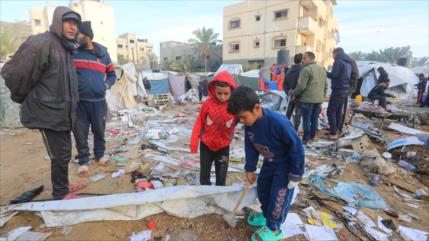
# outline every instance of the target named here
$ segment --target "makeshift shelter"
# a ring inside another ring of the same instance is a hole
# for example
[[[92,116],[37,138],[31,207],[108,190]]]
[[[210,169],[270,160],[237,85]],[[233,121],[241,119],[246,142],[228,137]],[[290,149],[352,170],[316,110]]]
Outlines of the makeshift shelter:
[[[360,94],[366,97],[372,89],[377,83],[377,79],[379,75],[377,68],[382,67],[385,69],[389,76],[390,81],[390,85],[388,91],[393,94],[400,98],[406,98],[411,97],[415,94],[416,90],[414,85],[418,83],[418,79],[414,72],[410,69],[406,67],[385,63],[369,61],[358,61],[357,63],[362,84],[360,90]]]
[[[136,88],[137,80],[135,67],[133,63],[128,63],[121,66],[116,66],[115,70],[117,77],[116,83],[112,87],[111,89],[106,92],[106,99],[110,110],[117,111],[124,108],[129,109],[133,108],[137,106],[134,96],[138,94]]]
[[[264,108],[267,108],[273,111],[278,111],[282,112],[282,111],[286,110],[288,103],[288,98],[285,92],[283,91],[276,90],[272,90],[264,93],[260,96],[261,104]]]
[[[240,85],[246,86],[256,91],[260,90],[259,89],[259,70],[255,69],[256,70],[252,70],[245,72],[238,76],[238,80],[240,83]]]
[[[223,71],[227,71],[233,75],[236,76],[241,75],[243,73],[243,69],[241,64],[222,64],[218,69],[215,74],[216,75],[221,72]]]
[[[170,92],[169,79],[169,77],[167,73],[159,72],[154,72],[150,70],[146,70],[142,72],[142,78],[147,77],[150,82],[151,86],[150,94],[156,94],[154,95],[161,94],[166,94]]]
[[[171,74],[171,72],[168,76],[169,80],[169,85],[171,92],[175,97],[180,96],[185,94],[185,80],[186,76],[182,74]]]

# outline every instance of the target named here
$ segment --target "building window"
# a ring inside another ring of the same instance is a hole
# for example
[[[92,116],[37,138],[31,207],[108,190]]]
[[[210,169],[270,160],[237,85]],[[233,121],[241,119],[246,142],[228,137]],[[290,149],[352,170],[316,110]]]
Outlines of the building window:
[[[281,48],[286,47],[286,39],[284,36],[283,38],[279,38],[274,40],[274,48]]]
[[[119,44],[116,46],[119,48],[123,48],[123,45]]]
[[[230,52],[239,52],[240,48],[240,44],[235,42],[236,43],[231,43],[230,46]]]
[[[232,29],[240,28],[240,20],[238,19],[233,19],[235,20],[231,20],[229,23],[229,28]]]
[[[34,25],[37,26],[41,26],[41,20],[39,19],[34,19]]]
[[[288,9],[284,9],[284,10],[275,11],[274,14],[274,19],[279,19],[286,18],[288,14]]]
[[[254,42],[254,48],[259,48],[260,46],[260,40],[258,39],[257,38]]]
[[[135,43],[135,41],[133,40],[129,40],[129,43]]]
[[[257,15],[256,17],[255,15],[255,19],[256,21],[260,21],[261,20],[261,16],[260,15]]]
[[[183,58],[180,56],[176,56],[175,60],[176,58],[176,61],[179,61]]]

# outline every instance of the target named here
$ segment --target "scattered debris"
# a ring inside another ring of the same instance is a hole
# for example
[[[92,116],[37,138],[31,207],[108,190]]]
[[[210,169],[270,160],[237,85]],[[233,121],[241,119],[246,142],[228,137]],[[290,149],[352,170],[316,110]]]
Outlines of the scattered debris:
[[[27,191],[23,193],[19,196],[10,201],[10,204],[15,204],[29,202],[43,191],[44,187],[44,185],[42,185],[32,190],[28,191]]]

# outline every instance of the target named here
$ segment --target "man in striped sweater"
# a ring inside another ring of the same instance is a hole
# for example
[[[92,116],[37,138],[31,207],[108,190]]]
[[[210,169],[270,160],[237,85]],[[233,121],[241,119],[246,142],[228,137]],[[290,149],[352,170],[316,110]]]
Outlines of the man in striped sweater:
[[[106,48],[100,44],[92,41],[94,35],[92,30],[90,21],[81,22],[82,24],[79,35],[79,39],[80,47],[77,53],[73,56],[78,78],[79,102],[76,111],[76,123],[73,131],[76,143],[76,147],[78,152],[77,158],[80,166],[77,173],[81,177],[89,174],[89,157],[88,136],[90,126],[94,137],[94,154],[95,160],[101,164],[107,163],[107,158],[104,157],[105,147],[105,140],[104,135],[106,122],[107,108],[107,104],[105,98],[106,90],[110,88],[115,82],[116,76],[112,62]]]

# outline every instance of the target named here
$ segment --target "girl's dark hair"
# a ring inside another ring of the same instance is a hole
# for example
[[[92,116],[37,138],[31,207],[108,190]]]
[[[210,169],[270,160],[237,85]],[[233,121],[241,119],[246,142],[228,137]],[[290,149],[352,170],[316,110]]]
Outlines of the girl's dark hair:
[[[219,81],[215,82],[215,86],[220,87],[230,87],[227,83],[223,82],[217,82]]]

